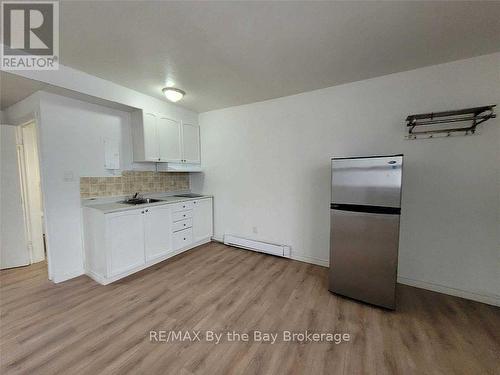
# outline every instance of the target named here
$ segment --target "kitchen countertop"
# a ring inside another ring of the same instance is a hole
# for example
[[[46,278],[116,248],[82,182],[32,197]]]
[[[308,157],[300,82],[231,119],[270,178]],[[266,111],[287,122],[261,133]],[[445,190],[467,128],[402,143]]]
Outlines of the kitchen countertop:
[[[143,204],[133,205],[123,203],[119,203],[126,198],[120,198],[114,201],[110,201],[110,199],[102,200],[97,199],[93,200],[87,199],[89,200],[82,201],[82,206],[98,210],[104,213],[112,213],[131,210],[140,209],[150,207],[159,206],[178,202],[196,200],[208,198],[213,198],[213,195],[203,195],[200,197],[196,197],[192,198],[188,197],[176,197],[171,195],[167,195],[161,196],[156,195],[150,197],[161,200],[160,202],[156,202]]]

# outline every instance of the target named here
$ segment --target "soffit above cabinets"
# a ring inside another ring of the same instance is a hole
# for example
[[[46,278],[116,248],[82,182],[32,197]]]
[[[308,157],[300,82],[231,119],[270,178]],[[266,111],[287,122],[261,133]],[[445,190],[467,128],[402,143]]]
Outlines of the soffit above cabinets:
[[[4,110],[28,97],[38,91],[45,91],[45,92],[97,105],[126,112],[132,112],[138,109],[131,106],[97,97],[50,84],[21,76],[16,74],[0,71],[0,110]]]

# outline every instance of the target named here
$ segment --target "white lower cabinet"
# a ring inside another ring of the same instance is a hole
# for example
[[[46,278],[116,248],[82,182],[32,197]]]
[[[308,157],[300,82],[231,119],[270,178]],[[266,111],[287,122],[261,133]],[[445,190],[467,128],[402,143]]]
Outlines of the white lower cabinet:
[[[189,245],[189,244],[193,242],[193,233],[192,228],[188,228],[190,229],[186,229],[179,231],[173,233],[173,242],[174,250],[177,250]]]
[[[212,198],[207,199],[193,200],[193,222],[192,226],[193,230],[193,241],[197,242],[204,238],[211,237],[213,234],[213,217]]]
[[[144,219],[145,245],[145,256],[147,261],[160,257],[169,253],[172,251],[172,237],[171,235],[172,227],[171,223],[172,219],[172,212],[171,205],[163,205],[161,206],[152,207],[145,210]]]
[[[100,283],[105,285],[166,259],[181,252],[210,241],[213,234],[212,223],[212,197],[203,199],[153,206],[143,208],[111,213],[107,213],[95,208],[83,207],[85,259],[85,265],[87,274]]]
[[[173,223],[173,232],[175,232],[186,229],[191,228],[192,228],[192,218],[188,218],[190,219],[181,220]]]
[[[111,277],[135,268],[145,263],[144,248],[144,240],[143,217],[140,210],[132,210],[108,215],[106,222],[107,239],[109,252],[108,272]]]

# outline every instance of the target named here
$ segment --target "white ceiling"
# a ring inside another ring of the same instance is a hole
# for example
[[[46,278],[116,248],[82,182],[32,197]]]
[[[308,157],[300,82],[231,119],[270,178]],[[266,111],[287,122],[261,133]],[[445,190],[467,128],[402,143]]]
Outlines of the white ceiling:
[[[133,1],[123,2],[61,1],[61,63],[153,96],[162,98],[161,88],[170,83],[184,90],[188,93],[180,105],[199,112],[273,98],[434,64],[500,51],[500,2],[309,2],[155,2]]]

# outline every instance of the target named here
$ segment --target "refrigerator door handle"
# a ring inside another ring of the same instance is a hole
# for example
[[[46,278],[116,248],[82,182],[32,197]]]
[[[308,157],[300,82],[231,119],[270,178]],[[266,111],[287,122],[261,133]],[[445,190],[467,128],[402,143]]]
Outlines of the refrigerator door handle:
[[[400,215],[401,211],[400,207],[373,206],[369,205],[345,204],[341,204],[331,203],[330,208],[336,210],[342,211],[357,212],[366,213],[381,214],[396,215]]]

